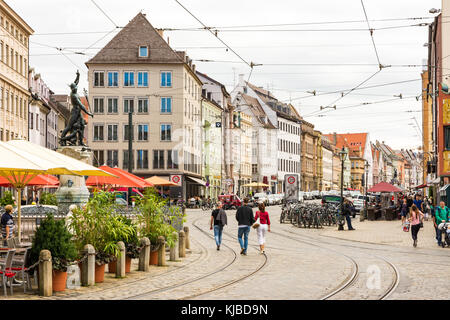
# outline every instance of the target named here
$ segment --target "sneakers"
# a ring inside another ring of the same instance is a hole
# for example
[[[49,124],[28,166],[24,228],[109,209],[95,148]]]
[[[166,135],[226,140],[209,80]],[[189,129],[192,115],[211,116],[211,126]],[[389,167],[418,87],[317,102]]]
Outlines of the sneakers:
[[[247,252],[245,250],[242,254],[242,255],[247,256]]]
[[[348,231],[355,230],[357,229],[351,228],[347,230],[350,230]]]
[[[243,249],[242,247],[241,250],[240,254],[243,255],[245,251],[244,247]]]

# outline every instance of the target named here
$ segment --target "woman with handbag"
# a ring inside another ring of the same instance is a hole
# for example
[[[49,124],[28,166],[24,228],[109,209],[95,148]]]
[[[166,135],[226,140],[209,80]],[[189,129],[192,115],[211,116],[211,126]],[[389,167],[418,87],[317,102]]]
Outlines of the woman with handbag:
[[[265,254],[264,248],[265,244],[265,235],[267,231],[270,232],[270,221],[268,212],[265,210],[265,206],[264,203],[260,203],[258,206],[259,211],[256,212],[255,218],[256,222],[254,223],[253,227],[257,229],[257,233],[258,241],[260,248],[260,252],[261,254]]]
[[[423,228],[423,219],[424,215],[418,208],[414,203],[411,207],[410,212],[410,216],[408,220],[410,221],[411,225],[411,231],[413,242],[413,246],[416,247],[417,245],[417,236],[419,231],[422,226]]]

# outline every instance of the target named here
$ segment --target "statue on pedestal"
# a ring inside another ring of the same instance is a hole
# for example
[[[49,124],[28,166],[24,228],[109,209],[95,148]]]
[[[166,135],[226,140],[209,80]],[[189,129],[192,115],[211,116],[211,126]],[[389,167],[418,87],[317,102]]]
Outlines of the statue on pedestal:
[[[92,117],[94,115],[88,111],[82,103],[79,96],[77,92],[80,74],[78,70],[77,71],[75,82],[70,85],[71,91],[70,98],[71,96],[71,102],[73,107],[71,111],[71,115],[67,127],[62,131],[61,136],[59,141],[61,146],[66,146],[68,142],[71,145],[86,146],[83,142],[84,130],[87,123],[84,119],[81,112],[82,111]],[[69,131],[71,133],[68,135]]]

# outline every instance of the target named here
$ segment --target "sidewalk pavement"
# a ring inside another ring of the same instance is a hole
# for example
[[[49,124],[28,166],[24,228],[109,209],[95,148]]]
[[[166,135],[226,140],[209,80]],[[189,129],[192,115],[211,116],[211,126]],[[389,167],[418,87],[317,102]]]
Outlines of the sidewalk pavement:
[[[319,230],[319,234],[323,236],[336,238],[355,241],[396,246],[403,246],[412,247],[413,241],[411,236],[411,232],[404,232],[402,229],[402,225],[400,220],[388,221],[367,221],[360,222],[358,216],[354,219],[352,219],[352,226],[357,230],[351,231],[347,231],[347,225],[344,226],[345,231],[338,231],[336,227],[324,227],[324,229]],[[419,230],[417,248],[432,248],[439,249],[435,237],[435,231],[432,220],[430,218],[428,221],[424,221],[424,227]]]

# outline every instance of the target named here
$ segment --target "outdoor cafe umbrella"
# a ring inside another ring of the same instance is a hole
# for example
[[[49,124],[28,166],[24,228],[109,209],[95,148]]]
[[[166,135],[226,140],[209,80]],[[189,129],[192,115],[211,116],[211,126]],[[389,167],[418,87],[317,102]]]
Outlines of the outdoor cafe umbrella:
[[[0,175],[10,182],[12,187],[16,189],[18,193],[18,239],[21,240],[21,192],[24,187],[28,185],[33,178],[40,174],[67,175],[89,175],[109,176],[110,174],[99,169],[70,157],[24,140],[13,140],[6,142],[0,142],[0,154],[3,154],[0,158]]]
[[[153,176],[153,177],[145,179],[145,181],[146,181],[156,186],[178,186],[177,184],[168,180],[161,178],[157,176]]]
[[[27,184],[27,186],[47,186],[51,187],[58,186],[60,182],[59,182],[58,178],[52,175],[48,175],[40,174],[30,180]],[[10,181],[14,178],[10,175],[9,180],[3,177],[0,177],[0,186],[3,187],[11,187],[11,183]]]
[[[397,192],[401,192],[402,190],[393,185],[386,182],[381,182],[371,187],[373,188],[368,189],[368,192],[375,192],[386,193]]]
[[[269,185],[262,183],[257,182],[253,182],[248,184],[243,185],[243,187],[270,187]]]
[[[154,185],[139,177],[125,171],[117,167],[113,168],[106,166],[102,166],[98,168],[112,174],[116,176],[103,176],[99,177],[97,176],[93,176],[89,177],[86,181],[86,186],[103,186],[110,185],[108,186],[127,187],[136,187],[141,188],[150,187]]]

